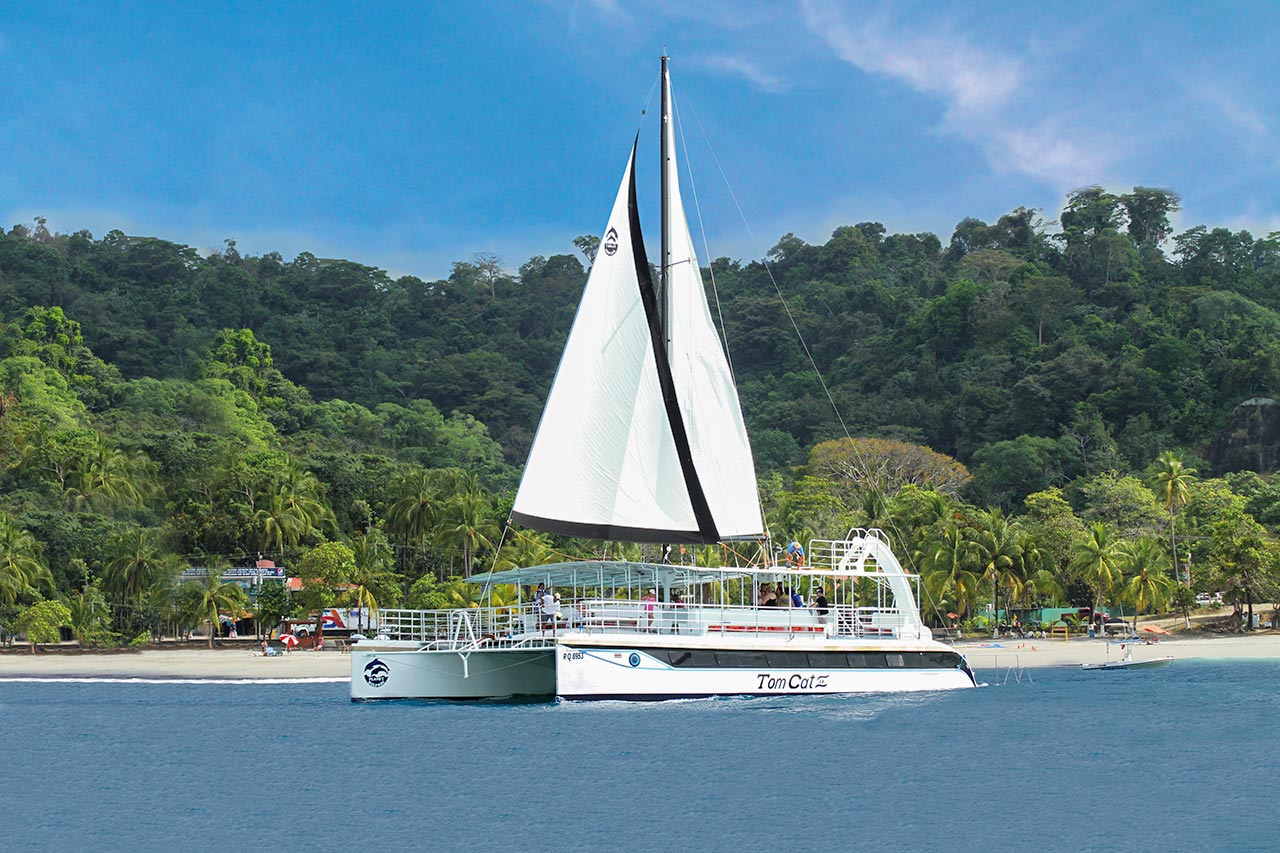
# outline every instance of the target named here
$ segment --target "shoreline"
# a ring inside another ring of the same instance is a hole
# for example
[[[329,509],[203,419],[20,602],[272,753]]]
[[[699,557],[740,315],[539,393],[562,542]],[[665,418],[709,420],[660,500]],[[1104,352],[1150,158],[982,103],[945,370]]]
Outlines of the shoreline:
[[[954,648],[966,657],[974,670],[988,669],[1069,667],[1121,659],[1121,644],[1129,646],[1136,661],[1170,657],[1176,661],[1197,659],[1208,660],[1280,659],[1280,633],[1266,632],[1252,635],[1194,636],[1173,635],[1154,642],[1114,640],[1098,638],[1076,637],[1066,641],[1059,639],[1028,639],[974,640],[955,643]]]
[[[111,650],[86,650],[58,649],[33,653],[16,647],[0,654],[0,680],[104,679],[119,680],[141,679],[175,681],[267,680],[280,681],[349,680],[349,655],[334,651],[313,652],[308,650],[267,657],[245,648],[210,649],[204,648],[154,648]]]
[[[289,682],[349,680],[350,656],[338,651],[296,651],[286,655],[264,657],[247,649],[157,648],[83,651],[67,648],[34,653],[17,647],[0,652],[0,680],[108,679],[113,680],[217,681],[234,680]],[[1076,637],[1066,641],[1060,639],[968,640],[953,644],[976,671],[1016,668],[1069,667],[1120,659],[1120,641]],[[1170,656],[1177,660],[1280,659],[1280,633],[1268,632],[1251,635],[1169,637],[1154,643],[1132,643],[1133,658],[1139,660]]]

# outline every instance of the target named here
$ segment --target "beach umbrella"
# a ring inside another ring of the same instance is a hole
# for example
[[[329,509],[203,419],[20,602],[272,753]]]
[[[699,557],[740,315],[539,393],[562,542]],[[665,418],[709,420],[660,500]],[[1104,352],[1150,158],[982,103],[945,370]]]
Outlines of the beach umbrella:
[[[1170,635],[1169,631],[1157,625],[1148,625],[1142,627],[1142,630],[1151,633],[1165,635]]]
[[[947,618],[955,619],[958,618],[958,614],[953,612],[949,612],[946,614]]]
[[[298,638],[291,634],[282,634],[279,638],[280,642],[286,646],[286,648],[296,645],[299,641]]]

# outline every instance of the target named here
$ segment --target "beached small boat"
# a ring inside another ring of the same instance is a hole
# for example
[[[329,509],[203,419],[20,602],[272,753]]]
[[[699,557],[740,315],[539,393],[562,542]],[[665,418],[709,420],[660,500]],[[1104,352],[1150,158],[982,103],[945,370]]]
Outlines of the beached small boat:
[[[1129,643],[1121,646],[1122,655],[1120,660],[1088,664],[1081,664],[1081,669],[1086,670],[1148,669],[1159,668],[1169,666],[1173,660],[1172,656],[1135,660],[1132,656],[1132,650]]]
[[[919,617],[918,578],[904,571],[881,530],[850,530],[839,538],[809,541],[808,560],[795,542],[785,563],[770,546],[737,389],[709,306],[679,192],[666,57],[661,75],[661,256],[655,284],[640,231],[633,146],[514,501],[513,524],[565,536],[667,545],[723,543],[731,565],[707,567],[676,557],[649,562],[599,560],[528,566],[474,576],[469,581],[486,587],[513,585],[517,603],[438,611],[381,610],[378,637],[357,642],[350,651],[352,699],[417,698],[477,699],[529,695],[582,700],[945,690],[976,686],[964,657],[935,639]]]

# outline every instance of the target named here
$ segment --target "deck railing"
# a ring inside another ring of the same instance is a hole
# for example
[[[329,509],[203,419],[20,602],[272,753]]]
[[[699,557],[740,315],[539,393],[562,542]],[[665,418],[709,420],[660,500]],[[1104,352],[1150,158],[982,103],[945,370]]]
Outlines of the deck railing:
[[[584,599],[562,605],[556,619],[545,614],[534,604],[507,607],[440,610],[380,609],[378,637],[431,644],[438,648],[510,646],[565,632],[592,634],[634,633],[690,636],[721,635],[798,635],[818,637],[879,638],[899,637],[908,622],[904,614],[893,608],[862,607],[831,605],[822,614],[815,608],[765,607],[607,599]]]

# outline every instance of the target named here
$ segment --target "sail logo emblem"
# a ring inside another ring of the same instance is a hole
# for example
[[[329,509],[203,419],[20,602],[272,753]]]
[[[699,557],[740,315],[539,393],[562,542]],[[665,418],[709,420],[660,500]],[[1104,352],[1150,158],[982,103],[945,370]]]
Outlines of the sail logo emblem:
[[[618,248],[618,235],[616,229],[611,227],[606,234],[603,246],[605,253],[609,256],[613,256],[616,252]]]
[[[389,674],[389,666],[380,660],[375,658],[366,665],[364,669],[364,680],[372,687],[380,687],[388,680]]]

